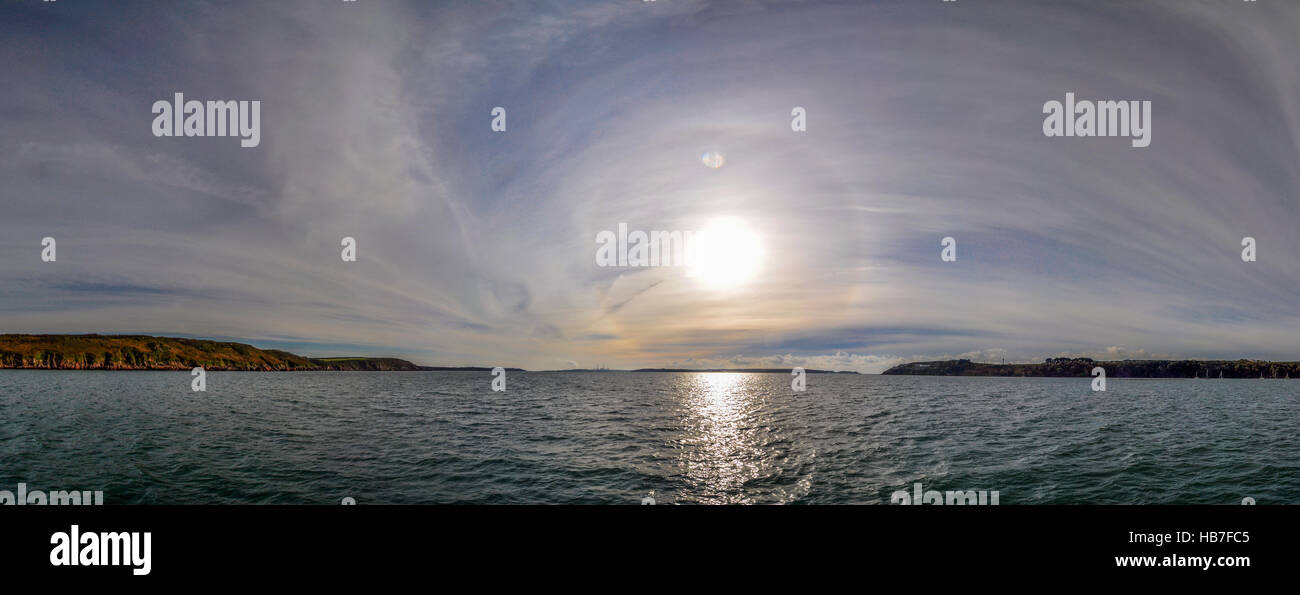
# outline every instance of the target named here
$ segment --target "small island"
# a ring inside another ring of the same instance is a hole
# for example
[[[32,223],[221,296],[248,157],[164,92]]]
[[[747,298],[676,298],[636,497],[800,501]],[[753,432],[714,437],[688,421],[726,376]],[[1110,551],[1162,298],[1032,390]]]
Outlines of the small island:
[[[197,339],[135,335],[97,335],[0,334],[0,369],[115,370],[188,370],[198,367],[213,371],[486,371],[493,368],[475,367],[437,367],[419,366],[403,359],[384,357],[354,357],[310,358],[279,350],[263,349],[240,343]],[[517,368],[507,368],[512,371],[523,371]]]
[[[1108,377],[1129,378],[1213,378],[1284,379],[1300,373],[1300,362],[1274,362],[1255,360],[1144,360],[1098,361],[1089,358],[1061,358],[1048,358],[1042,363],[1019,363],[1007,364],[979,363],[966,359],[905,363],[882,372],[887,375],[1034,377],[1089,377],[1095,367],[1102,367]]]

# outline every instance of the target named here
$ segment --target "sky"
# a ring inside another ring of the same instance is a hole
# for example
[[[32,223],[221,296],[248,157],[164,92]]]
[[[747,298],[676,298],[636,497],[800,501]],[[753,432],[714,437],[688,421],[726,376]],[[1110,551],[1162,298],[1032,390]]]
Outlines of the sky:
[[[28,0],[0,6],[0,332],[157,334],[237,340],[312,356],[385,355],[429,365],[502,365],[533,369],[671,367],[802,367],[876,372],[905,361],[966,357],[982,361],[1039,361],[1046,357],[1300,359],[1300,214],[1300,4],[1279,1],[885,2],[640,1],[470,2],[325,1],[114,3]],[[743,227],[758,250],[724,251],[722,268],[752,272],[721,284],[676,267],[597,266],[596,237],[625,223],[630,230],[706,230],[721,220]],[[233,138],[154,136],[152,105],[180,92],[189,100],[260,100],[260,145],[245,149]],[[1043,131],[1045,101],[1064,101],[1068,92],[1080,99],[1151,101],[1151,145],[1135,149],[1127,138],[1047,137]],[[341,259],[343,237],[356,238],[356,262]],[[1242,238],[1256,238],[1256,261],[1242,261]],[[44,237],[57,239],[56,261],[41,260]],[[944,237],[956,239],[956,261],[941,259]],[[506,108],[505,131],[493,131],[493,107]],[[806,130],[792,130],[794,107],[804,108]],[[706,167],[702,153],[724,155],[722,167]]]

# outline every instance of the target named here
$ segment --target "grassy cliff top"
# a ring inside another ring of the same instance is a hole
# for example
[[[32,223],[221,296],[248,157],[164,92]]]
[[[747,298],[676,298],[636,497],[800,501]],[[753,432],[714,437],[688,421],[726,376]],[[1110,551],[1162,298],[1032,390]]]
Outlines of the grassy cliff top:
[[[107,369],[188,369],[199,366],[212,370],[254,370],[277,371],[302,370],[416,370],[421,368],[410,362],[394,358],[341,358],[313,359],[280,350],[262,349],[244,343],[139,335],[70,335],[0,334],[0,368]]]

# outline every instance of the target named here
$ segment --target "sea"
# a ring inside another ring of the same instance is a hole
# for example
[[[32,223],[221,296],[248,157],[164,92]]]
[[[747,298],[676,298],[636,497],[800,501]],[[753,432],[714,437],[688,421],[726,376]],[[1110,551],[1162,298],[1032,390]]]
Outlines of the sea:
[[[205,392],[192,391],[189,372],[0,370],[0,490],[99,490],[108,504],[641,504],[891,504],[899,491],[997,491],[998,505],[1180,504],[1300,504],[1300,433],[1296,429],[1298,380],[1108,379],[1105,392],[1091,391],[1091,378],[997,378],[808,374],[806,390],[795,392],[786,373],[507,372],[505,391],[493,391],[489,372],[207,372]]]

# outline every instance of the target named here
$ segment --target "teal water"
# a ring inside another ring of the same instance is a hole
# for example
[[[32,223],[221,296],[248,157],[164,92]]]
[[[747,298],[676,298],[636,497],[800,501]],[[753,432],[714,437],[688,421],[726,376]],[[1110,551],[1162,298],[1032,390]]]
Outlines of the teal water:
[[[207,392],[191,392],[189,373],[0,370],[0,490],[15,491],[19,481],[40,490],[103,490],[106,504],[338,503],[347,496],[362,504],[487,503],[635,504],[652,489],[659,504],[727,503],[888,504],[892,493],[922,483],[925,490],[998,490],[1001,504],[1239,504],[1245,496],[1265,504],[1300,503],[1300,441],[1295,430],[1298,380],[1109,380],[1106,393],[1091,392],[1088,379],[908,377],[809,374],[807,392],[792,393],[789,376],[778,374],[608,373],[509,373],[506,392],[491,392],[488,372],[207,373]]]

